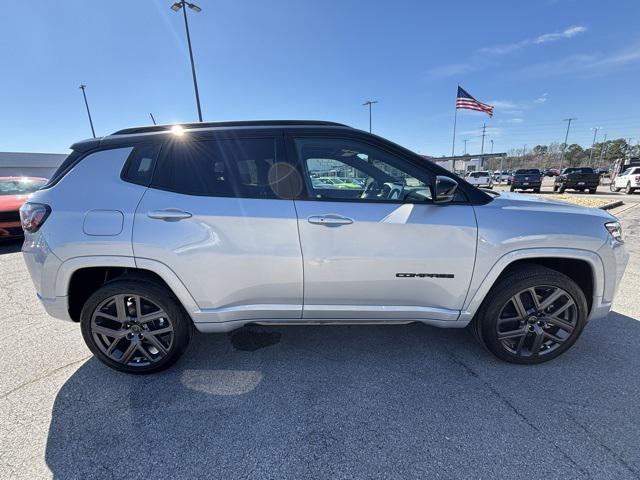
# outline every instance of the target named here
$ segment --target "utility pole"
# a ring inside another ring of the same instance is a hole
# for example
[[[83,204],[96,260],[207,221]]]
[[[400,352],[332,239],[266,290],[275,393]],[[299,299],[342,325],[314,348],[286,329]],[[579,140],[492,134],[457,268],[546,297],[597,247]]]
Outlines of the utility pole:
[[[467,145],[468,139],[465,139],[463,140],[464,144],[464,155],[468,154],[467,153]]]
[[[150,116],[153,123],[153,125],[157,125],[156,121],[152,113],[149,113]]]
[[[607,135],[605,132],[603,141],[600,149],[600,154],[599,163],[602,164],[603,159],[603,155],[605,151],[607,136]]]
[[[361,105],[370,107],[369,108],[369,132],[372,133],[372,105],[378,103],[378,101],[374,100],[367,100]]]
[[[597,133],[598,131],[601,127],[593,127],[590,129],[594,131],[593,141],[592,142],[592,146],[590,150],[589,165],[593,167],[592,159],[594,150]]]
[[[93,137],[94,138],[96,138],[95,132],[89,107],[85,91],[86,85],[82,84],[81,84],[79,88],[83,91],[82,92],[84,99],[85,104],[90,125]]]
[[[564,160],[565,152],[567,144],[570,127],[573,120],[577,120],[577,118],[568,118],[562,120],[568,122],[567,124],[567,128],[563,145],[561,153],[560,166],[559,170],[562,171],[562,168]]]
[[[484,159],[482,156],[484,153],[484,144],[486,133],[486,123],[483,122],[482,131],[481,153],[480,164],[481,164],[481,168],[484,168]]]
[[[184,0],[179,0],[172,5],[171,9],[176,12],[182,9],[183,13],[189,52],[192,74],[197,107],[199,122],[203,121],[196,75],[192,48],[186,10],[187,7],[196,12],[197,13],[201,11],[200,7],[192,3],[187,2]]]
[[[491,152],[489,153],[493,154],[494,148],[494,140],[492,139],[490,139],[491,147]]]

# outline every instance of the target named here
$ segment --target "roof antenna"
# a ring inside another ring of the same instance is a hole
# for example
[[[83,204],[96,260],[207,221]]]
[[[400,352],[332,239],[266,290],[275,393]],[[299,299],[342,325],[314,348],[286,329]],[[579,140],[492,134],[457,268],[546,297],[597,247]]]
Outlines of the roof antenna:
[[[153,125],[157,125],[157,124],[154,117],[152,113],[149,113],[150,116],[153,123]]]

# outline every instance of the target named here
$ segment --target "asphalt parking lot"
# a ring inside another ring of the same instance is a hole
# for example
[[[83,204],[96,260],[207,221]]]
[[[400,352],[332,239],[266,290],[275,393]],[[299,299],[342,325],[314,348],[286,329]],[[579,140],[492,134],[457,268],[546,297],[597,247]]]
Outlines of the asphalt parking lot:
[[[37,301],[17,244],[0,246],[0,316],[3,328],[0,340],[0,478],[256,478],[402,478],[612,478],[640,478],[640,224],[639,194],[615,211],[623,223],[631,259],[612,312],[607,319],[591,322],[574,348],[553,362],[533,367],[506,364],[487,354],[466,332],[415,325],[404,326],[263,328],[233,335],[196,335],[188,353],[172,369],[152,377],[129,376],[109,370],[92,357],[82,341],[78,326],[49,318]]]

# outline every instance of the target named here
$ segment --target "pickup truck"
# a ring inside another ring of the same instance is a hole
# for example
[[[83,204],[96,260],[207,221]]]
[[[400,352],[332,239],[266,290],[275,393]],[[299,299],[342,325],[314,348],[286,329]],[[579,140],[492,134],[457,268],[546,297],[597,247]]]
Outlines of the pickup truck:
[[[542,175],[540,169],[517,169],[512,176],[510,191],[512,192],[516,190],[526,190],[530,189],[537,193],[541,192],[540,191],[542,180]]]
[[[493,187],[493,180],[491,172],[487,171],[475,171],[468,174],[465,179],[469,183],[477,187],[481,187],[485,186],[490,189],[494,188]]]
[[[554,192],[562,193],[567,189],[582,191],[588,190],[590,194],[594,194],[600,182],[600,175],[593,170],[595,169],[588,167],[573,167],[563,169],[560,175],[555,178],[554,185]]]
[[[623,188],[626,194],[632,194],[638,189],[640,189],[640,167],[632,167],[627,169],[623,172],[616,176],[611,185],[610,189],[615,192],[619,192]]]

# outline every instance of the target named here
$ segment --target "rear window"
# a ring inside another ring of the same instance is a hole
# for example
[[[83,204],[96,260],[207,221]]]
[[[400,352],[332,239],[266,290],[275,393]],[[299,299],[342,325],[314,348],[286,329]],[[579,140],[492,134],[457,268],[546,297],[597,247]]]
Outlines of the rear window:
[[[586,167],[582,167],[580,168],[568,168],[564,170],[565,175],[566,174],[573,173],[595,173],[593,169],[594,168]]]
[[[0,178],[0,196],[17,195],[24,195],[32,193],[36,191],[46,183],[46,180],[37,178],[21,177],[23,178],[12,178],[4,179]]]
[[[477,172],[472,172],[470,175],[470,177],[477,178],[489,176],[489,173],[486,171],[481,171]]]
[[[516,170],[515,174],[518,175],[525,175],[530,174],[528,175],[540,174],[540,171],[536,169],[518,169],[520,170]]]
[[[251,198],[277,198],[271,186],[276,158],[275,138],[255,138],[253,139],[230,139],[210,141],[173,141],[167,146],[153,178],[152,186],[158,188],[184,194],[206,196],[235,196]]]
[[[157,143],[155,144],[146,144],[138,145],[134,148],[126,162],[122,174],[122,179],[135,184],[146,186],[150,185],[157,157],[162,144]]]

